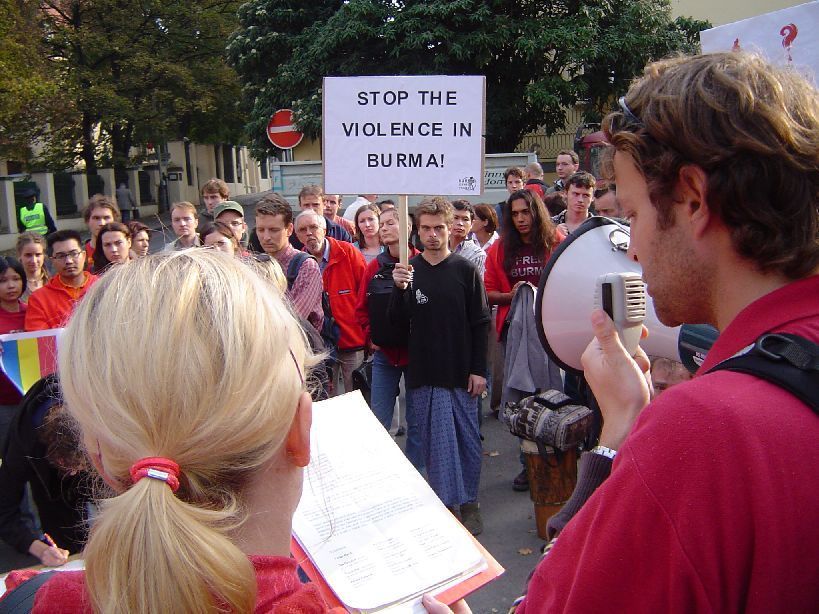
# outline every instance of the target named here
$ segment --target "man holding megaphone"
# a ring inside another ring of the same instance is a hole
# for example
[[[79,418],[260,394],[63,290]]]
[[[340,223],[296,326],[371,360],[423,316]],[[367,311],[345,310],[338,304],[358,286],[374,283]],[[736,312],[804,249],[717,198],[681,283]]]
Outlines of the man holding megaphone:
[[[815,394],[819,359],[819,135],[819,92],[793,69],[775,67],[756,56],[735,52],[665,60],[649,65],[602,126],[614,149],[613,166],[619,203],[632,228],[628,256],[639,262],[659,320],[668,327],[686,323],[710,323],[721,332],[694,379],[675,386],[649,404],[648,360],[640,348],[633,358],[624,350],[610,318],[600,309],[592,313],[595,338],[583,354],[582,365],[605,419],[598,447],[581,458],[578,489],[590,487],[590,466],[597,477],[611,472],[568,524],[533,575],[518,614],[537,612],[807,612],[819,605],[819,530],[815,521],[819,503],[819,415],[811,397],[753,374],[718,367],[739,353],[766,353],[766,339],[785,343],[795,353],[779,352],[781,369],[799,369]]]

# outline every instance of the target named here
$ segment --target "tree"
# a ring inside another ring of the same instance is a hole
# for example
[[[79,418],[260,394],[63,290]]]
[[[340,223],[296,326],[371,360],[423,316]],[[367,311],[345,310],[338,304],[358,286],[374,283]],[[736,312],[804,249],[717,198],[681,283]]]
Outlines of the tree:
[[[597,113],[648,61],[678,50],[691,50],[687,33],[671,22],[669,0],[564,0],[548,3],[514,0],[359,0],[318,2],[307,9],[302,3],[284,0],[249,0],[239,11],[241,27],[228,43],[228,59],[242,78],[244,103],[249,116],[247,130],[257,155],[271,151],[263,129],[272,112],[281,107],[293,107],[299,126],[313,139],[321,133],[321,77],[387,74],[482,74],[487,78],[487,151],[513,151],[523,135],[541,126],[550,134],[564,127],[566,108],[586,99]]]
[[[59,106],[69,117],[67,121],[50,122],[40,140],[44,146],[41,161],[49,166],[63,168],[82,160],[87,170],[92,173],[102,164],[123,168],[128,162],[132,146],[149,141],[157,142],[189,135],[202,142],[238,140],[244,121],[238,109],[240,87],[235,73],[224,61],[224,42],[236,26],[237,0],[42,0],[36,3],[38,26],[42,34],[39,45],[62,101]]]
[[[42,41],[42,33],[38,27],[37,8],[29,3],[12,0],[0,0],[0,12],[4,17],[0,22],[0,155],[5,158],[28,161],[31,142],[41,138],[48,125],[58,124],[65,116],[64,105],[59,104],[59,89],[55,74],[45,57]]]

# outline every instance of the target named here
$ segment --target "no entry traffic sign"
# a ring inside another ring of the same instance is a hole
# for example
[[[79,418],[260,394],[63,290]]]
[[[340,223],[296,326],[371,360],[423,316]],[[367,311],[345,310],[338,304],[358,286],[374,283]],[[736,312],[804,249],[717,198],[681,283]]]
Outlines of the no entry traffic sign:
[[[293,114],[291,109],[280,109],[275,112],[268,123],[267,130],[267,136],[272,144],[281,149],[291,149],[297,146],[302,140],[304,135],[296,129],[293,120]]]

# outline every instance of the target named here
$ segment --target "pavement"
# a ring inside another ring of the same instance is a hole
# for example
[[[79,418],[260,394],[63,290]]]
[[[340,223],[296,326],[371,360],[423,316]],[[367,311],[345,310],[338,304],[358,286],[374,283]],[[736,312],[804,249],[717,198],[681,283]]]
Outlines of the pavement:
[[[538,563],[543,542],[536,534],[533,505],[528,492],[514,492],[511,486],[512,480],[520,471],[518,439],[485,408],[482,431],[484,437],[482,470],[479,494],[484,530],[477,538],[505,569],[505,573],[467,598],[472,611],[477,614],[505,613],[516,598],[522,594],[529,574]],[[170,225],[170,214],[145,216],[141,221],[155,230],[152,237],[151,248],[152,253],[161,249],[163,243],[174,238]],[[32,556],[18,554],[0,541],[0,573],[38,563]],[[236,200],[246,207],[246,217],[251,218],[253,207],[263,194],[237,196]],[[396,441],[402,448],[407,437],[397,437]]]
[[[480,589],[466,599],[475,614],[506,613],[514,600],[523,594],[528,576],[540,560],[540,550],[544,542],[537,536],[533,505],[528,492],[516,492],[512,490],[512,480],[521,470],[518,439],[489,412],[485,410],[482,431],[484,437],[482,469],[479,492],[484,530],[477,538],[505,569],[505,573],[496,580]]]

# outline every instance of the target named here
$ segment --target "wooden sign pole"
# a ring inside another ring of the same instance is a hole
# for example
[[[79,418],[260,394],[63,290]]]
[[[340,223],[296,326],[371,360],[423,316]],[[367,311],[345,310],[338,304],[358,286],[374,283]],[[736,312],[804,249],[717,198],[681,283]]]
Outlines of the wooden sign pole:
[[[408,195],[401,195],[399,198],[398,208],[399,212],[399,262],[405,265],[408,264],[409,253],[408,238],[409,219],[408,206]]]

